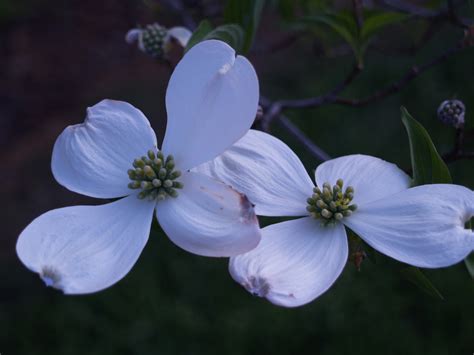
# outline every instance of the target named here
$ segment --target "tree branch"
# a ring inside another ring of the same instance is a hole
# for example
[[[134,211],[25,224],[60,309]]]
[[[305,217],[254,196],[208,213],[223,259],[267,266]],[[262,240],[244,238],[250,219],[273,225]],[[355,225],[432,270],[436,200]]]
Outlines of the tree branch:
[[[317,97],[304,99],[290,100],[284,100],[276,101],[267,105],[268,109],[263,118],[263,124],[267,126],[270,124],[273,119],[281,113],[283,109],[290,108],[300,108],[317,107],[325,104],[334,102],[337,98],[337,95],[343,91],[357,76],[362,70],[358,65],[354,65],[348,76],[328,93]]]
[[[353,7],[353,11],[357,26],[359,30],[360,31],[363,26],[364,21],[363,16],[363,5],[361,0],[352,0]]]
[[[348,106],[361,107],[383,99],[393,94],[398,92],[413,80],[426,71],[434,66],[435,66],[446,60],[454,54],[462,50],[466,47],[463,43],[461,43],[449,49],[421,66],[412,66],[402,77],[402,78],[364,98],[358,99],[348,99],[337,97],[332,102],[336,104]]]
[[[429,22],[428,26],[417,42],[406,48],[393,48],[393,43],[383,43],[388,46],[383,47],[376,43],[370,47],[373,48],[377,51],[385,55],[389,55],[393,56],[394,54],[401,55],[407,55],[412,56],[416,54],[420,50],[425,47],[425,46],[443,27],[444,22],[439,19],[434,19]]]
[[[281,112],[287,108],[312,108],[331,103],[348,106],[359,107],[381,100],[399,91],[421,74],[436,65],[446,60],[452,55],[467,47],[472,45],[472,30],[471,26],[473,22],[459,17],[456,10],[456,6],[463,1],[448,0],[448,8],[437,11],[426,9],[400,0],[384,0],[383,3],[387,6],[398,11],[406,12],[419,17],[430,18],[435,23],[447,19],[453,24],[467,30],[465,41],[453,47],[421,66],[412,66],[400,79],[362,99],[345,99],[337,96],[361,73],[362,68],[356,64],[346,78],[326,94],[311,98],[295,100],[283,100],[272,102],[262,96],[260,102],[265,109],[265,113],[260,121],[263,130],[268,132],[270,123],[274,120],[306,148],[311,155],[320,161],[331,159],[329,155],[315,144],[295,125]],[[442,157],[447,163],[460,159],[474,159],[474,152],[464,152],[462,148],[465,135],[463,126],[456,131],[455,145],[452,151]],[[180,15],[184,25],[192,30],[196,28],[196,23],[182,0],[162,0],[171,10]],[[363,26],[363,6],[361,0],[352,0],[355,20],[359,29]],[[290,45],[297,40],[301,33],[296,33],[269,47],[270,51],[275,51]],[[432,35],[431,30],[428,30],[427,39]]]
[[[469,19],[461,18],[457,16],[455,11],[455,7],[466,2],[464,1],[460,1],[448,0],[448,7],[437,11],[421,7],[414,4],[403,1],[397,0],[385,0],[381,2],[385,5],[385,6],[397,11],[407,13],[419,17],[431,19],[448,19],[453,25],[458,26],[463,28],[467,28],[473,25],[473,21]]]
[[[454,0],[449,0],[447,1],[448,5],[448,8],[447,13],[450,19],[451,23],[459,27],[461,27],[465,29],[469,28],[469,25],[468,25],[466,20],[461,19],[457,14],[456,9],[456,5]]]
[[[281,127],[285,128],[288,133],[292,136],[305,147],[308,152],[319,161],[323,162],[332,158],[323,150],[315,144],[295,125],[284,115],[279,115],[276,120],[276,121]]]
[[[361,67],[355,66],[349,75],[331,91],[324,95],[306,99],[290,100],[283,100],[272,102],[264,120],[267,124],[284,109],[291,108],[314,108],[326,104],[334,103],[340,105],[360,107],[378,101],[398,92],[414,79],[432,67],[446,60],[452,55],[467,47],[462,43],[449,49],[421,66],[412,66],[400,79],[364,98],[358,99],[347,99],[336,96],[345,89],[357,76],[361,72]]]
[[[295,125],[288,118],[279,112],[275,117],[274,121],[278,124],[283,128],[296,140],[315,158],[319,161],[325,161],[330,159],[330,156],[322,149],[314,143]],[[267,110],[271,107],[271,101],[264,96],[260,96],[260,104],[265,112]],[[269,125],[264,122],[264,115],[259,121],[258,117],[256,123],[259,123],[262,130],[268,133],[270,129]]]
[[[285,49],[289,47],[306,34],[306,31],[298,31],[293,33],[292,33],[283,38],[276,41],[266,46],[258,47],[252,50],[252,54],[261,54],[274,53],[281,50]]]
[[[466,134],[464,126],[456,129],[455,136],[455,141],[453,149],[442,157],[445,162],[450,163],[462,159],[474,159],[474,152],[464,152],[463,147]]]

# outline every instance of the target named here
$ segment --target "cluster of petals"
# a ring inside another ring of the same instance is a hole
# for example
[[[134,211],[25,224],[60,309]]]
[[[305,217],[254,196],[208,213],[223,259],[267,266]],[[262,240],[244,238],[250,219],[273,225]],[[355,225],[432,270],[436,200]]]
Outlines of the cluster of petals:
[[[410,187],[412,179],[395,165],[374,157],[363,155],[350,155],[327,161],[318,166],[315,172],[315,183],[322,191],[324,183],[336,184],[338,178],[354,188],[353,202],[358,206],[355,212],[332,225],[322,225],[320,220],[313,218],[307,210],[307,198],[311,196],[315,185],[299,159],[288,146],[278,139],[263,132],[251,130],[241,140],[219,157],[198,167],[196,171],[218,179],[245,193],[254,204],[257,215],[303,217],[271,225],[262,229],[262,239],[259,245],[251,251],[231,258],[229,268],[232,277],[252,294],[267,298],[272,303],[288,307],[296,307],[310,302],[330,288],[343,270],[348,258],[348,241],[345,226],[353,231],[372,247],[384,254],[407,264],[427,268],[445,267],[459,262],[474,249],[474,233],[464,225],[474,214],[474,192],[462,186],[446,184],[438,184]]]
[[[359,235],[366,243],[383,254],[410,265],[428,268],[445,267],[459,262],[474,250],[474,233],[464,226],[474,214],[474,192],[459,185],[437,184],[411,187],[411,178],[395,165],[368,155],[350,155],[327,161],[316,167],[314,183],[299,159],[287,145],[271,135],[250,129],[257,111],[259,90],[257,77],[251,64],[224,42],[212,40],[199,43],[187,52],[172,74],[166,94],[167,126],[162,146],[158,149],[156,135],[142,112],[126,102],[105,100],[88,109],[84,123],[66,127],[54,145],[51,167],[56,180],[71,191],[95,198],[118,200],[98,206],[75,206],[56,209],[39,216],[24,229],[17,242],[17,253],[21,261],[31,270],[39,274],[46,284],[69,294],[81,294],[99,291],[121,280],[135,264],[148,239],[154,214],[164,231],[176,245],[194,254],[216,257],[230,257],[229,270],[233,278],[250,292],[281,306],[296,307],[312,301],[331,287],[345,267],[349,254],[347,228]],[[173,158],[173,164],[179,171],[179,195],[156,199],[139,199],[139,192],[129,187],[129,171],[135,159],[148,155],[152,157],[159,153]],[[328,223],[322,223],[307,207],[315,188],[322,190],[325,183],[343,185],[351,186],[350,199],[358,207]],[[275,217],[300,217],[270,225],[260,230],[256,215]],[[191,34],[187,29],[170,29],[165,36],[175,36],[184,47]],[[128,33],[127,40],[141,42],[142,30],[134,29]]]
[[[191,169],[216,157],[246,134],[254,120],[258,104],[258,82],[256,74],[250,62],[242,56],[236,56],[234,50],[224,42],[211,40],[202,42],[191,49],[178,64],[171,77],[166,93],[167,125],[161,150],[165,155],[173,155],[176,167],[182,171],[180,181],[183,186],[176,198],[168,197],[161,201],[137,198],[137,191],[127,187],[130,181],[127,172],[135,158],[146,155],[149,150],[158,152],[156,136],[143,112],[125,102],[105,100],[88,109],[84,123],[67,127],[58,138],[54,146],[52,158],[52,171],[57,181],[71,191],[96,198],[117,199],[113,202],[96,206],[75,206],[56,209],[39,216],[22,231],[17,243],[17,253],[22,262],[31,270],[38,273],[47,284],[70,294],[90,293],[106,288],[124,277],[136,262],[148,239],[154,213],[165,233],[178,246],[192,253],[206,256],[227,257],[244,253],[254,248],[260,242],[260,230],[253,208],[246,196],[225,184]]]

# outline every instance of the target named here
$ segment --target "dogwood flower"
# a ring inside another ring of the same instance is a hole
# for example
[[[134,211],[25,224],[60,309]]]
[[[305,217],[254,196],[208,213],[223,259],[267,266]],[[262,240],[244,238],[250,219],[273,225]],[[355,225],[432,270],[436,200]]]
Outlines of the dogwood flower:
[[[52,158],[52,171],[57,181],[71,191],[98,198],[122,198],[114,202],[98,206],[75,206],[52,210],[35,219],[20,235],[17,244],[17,255],[30,270],[39,273],[46,284],[62,290],[69,295],[94,292],[110,286],[125,276],[137,260],[148,239],[154,211],[163,230],[176,245],[192,253],[207,256],[232,256],[251,250],[260,240],[259,226],[252,206],[244,195],[215,179],[189,170],[219,155],[248,131],[254,119],[257,109],[259,88],[256,74],[250,62],[242,56],[235,56],[234,50],[223,42],[210,39],[192,48],[178,64],[170,80],[166,95],[168,121],[162,149],[158,151],[156,136],[144,114],[126,102],[105,100],[88,109],[84,123],[67,127],[58,138],[54,146]]]
[[[192,35],[192,32],[187,28],[178,26],[167,29],[157,23],[147,25],[145,28],[135,28],[128,31],[125,37],[127,43],[131,44],[136,42],[141,51],[159,59],[165,58],[170,49],[172,40],[176,40],[184,49]]]
[[[316,187],[297,156],[281,141],[265,133],[251,130],[231,148],[213,161],[203,164],[195,170],[221,180],[244,192],[255,205],[257,215],[272,216],[299,216],[304,217],[270,225],[262,229],[262,240],[256,248],[245,254],[232,257],[228,266],[232,277],[254,295],[265,297],[274,304],[289,307],[296,307],[310,302],[326,291],[342,272],[348,257],[348,244],[345,227],[354,231],[367,243],[382,253],[407,264],[428,268],[442,267],[458,263],[474,249],[474,233],[464,226],[474,213],[474,193],[465,187],[445,184],[427,185],[410,188],[411,179],[395,165],[374,157],[363,155],[351,155],[330,160],[318,166],[315,173]]]

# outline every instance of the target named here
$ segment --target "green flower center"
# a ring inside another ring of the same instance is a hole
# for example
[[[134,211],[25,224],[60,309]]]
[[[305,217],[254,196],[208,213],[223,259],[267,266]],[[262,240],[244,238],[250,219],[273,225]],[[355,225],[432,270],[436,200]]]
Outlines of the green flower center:
[[[156,24],[147,25],[145,29],[143,30],[142,35],[142,39],[144,48],[146,52],[154,57],[158,58],[162,58],[164,56],[165,52],[164,46],[164,42],[167,32],[165,28],[155,23]]]
[[[128,169],[129,178],[133,181],[128,184],[129,189],[141,189],[142,191],[138,194],[138,198],[152,200],[164,200],[167,196],[178,197],[177,189],[183,188],[183,184],[175,179],[181,176],[181,172],[175,169],[175,165],[173,156],[169,155],[165,158],[162,152],[158,151],[156,154],[153,150],[149,150],[147,156],[143,156],[134,160],[133,165],[134,169]]]
[[[307,210],[315,219],[320,219],[325,226],[333,224],[341,220],[345,217],[349,217],[357,208],[357,204],[350,204],[354,196],[354,188],[350,185],[343,191],[343,180],[338,178],[336,185],[332,186],[327,182],[323,184],[323,189],[316,187],[313,190],[314,194],[309,198],[307,200],[308,205]]]

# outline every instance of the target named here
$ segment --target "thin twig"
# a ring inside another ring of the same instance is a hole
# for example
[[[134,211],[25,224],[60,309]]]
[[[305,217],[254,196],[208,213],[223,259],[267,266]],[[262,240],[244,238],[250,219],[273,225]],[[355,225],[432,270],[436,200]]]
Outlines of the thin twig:
[[[464,131],[464,126],[460,126],[462,127],[456,129],[455,138],[454,152],[462,152],[462,149],[464,141],[464,136],[465,138]]]
[[[364,21],[363,16],[363,5],[361,0],[352,0],[353,7],[353,11],[357,26],[359,30],[360,31],[363,26]]]
[[[465,44],[458,44],[439,55],[428,62],[420,66],[412,66],[400,79],[364,98],[358,99],[349,99],[338,97],[331,101],[339,105],[359,107],[364,106],[383,99],[399,91],[420,75],[429,69],[448,59],[449,57],[465,48]]]
[[[289,100],[284,100],[276,101],[272,103],[268,106],[268,110],[263,118],[264,125],[269,125],[274,118],[280,114],[283,109],[288,108],[300,108],[315,107],[320,106],[327,103],[330,103],[337,99],[337,95],[343,91],[357,76],[362,70],[360,66],[354,64],[353,68],[347,77],[329,92],[321,96],[310,98],[305,99]]]
[[[451,163],[459,160],[466,159],[474,159],[474,152],[460,152],[462,153],[454,154],[449,153],[443,156],[443,160],[447,163]]]
[[[282,108],[298,108],[315,107],[320,106],[324,104],[330,103],[334,100],[338,98],[335,96],[342,92],[357,76],[362,70],[359,66],[355,65],[347,77],[328,93],[321,96],[316,97],[312,98],[295,100],[282,100],[275,103]]]
[[[263,131],[269,131],[269,125],[273,119],[284,128],[291,135],[305,147],[312,156],[321,161],[327,161],[331,157],[308,138],[301,130],[282,114],[282,110],[286,108],[302,108],[315,107],[332,103],[349,106],[360,107],[382,99],[399,91],[414,79],[427,70],[443,61],[471,44],[469,37],[462,43],[450,49],[423,65],[411,67],[402,78],[362,99],[345,99],[337,96],[355,79],[362,69],[357,64],[344,80],[326,94],[316,97],[297,100],[283,100],[272,102],[264,97],[261,98],[260,103],[265,110],[265,114],[260,121]],[[396,0],[386,0],[382,3],[399,11],[406,12],[419,17],[431,18],[433,23],[447,19],[456,26],[469,30],[473,22],[459,17],[456,11],[456,5],[464,1],[449,0],[447,9],[436,11],[425,9],[412,4]],[[443,157],[447,163],[461,159],[474,159],[474,152],[464,152],[462,148],[465,135],[463,128],[457,130],[454,149]],[[170,9],[180,15],[184,25],[192,30],[196,28],[196,23],[191,14],[184,4],[182,0],[162,0]],[[358,28],[362,28],[363,22],[362,0],[353,0],[354,14]],[[269,47],[272,52],[290,45],[301,35],[297,33]],[[427,39],[431,38],[432,32],[428,31]]]
[[[289,47],[302,37],[308,32],[305,31],[299,31],[292,33],[283,38],[279,39],[276,41],[266,46],[257,47],[252,50],[252,54],[257,54],[262,55],[260,54],[274,53],[285,49]]]
[[[425,47],[425,46],[434,36],[436,34],[441,31],[443,27],[444,21],[437,19],[433,19],[431,22],[430,20],[426,29],[421,36],[421,37],[417,42],[406,48],[392,48],[394,44],[389,43],[387,47],[380,46],[376,43],[371,45],[371,49],[372,48],[381,53],[385,55],[389,55],[393,56],[394,54],[401,55],[408,55],[412,56]],[[386,41],[383,42],[387,45]]]
[[[418,17],[430,19],[448,19],[454,25],[459,27],[466,28],[474,24],[471,19],[463,18],[458,17],[454,12],[455,17],[453,19],[453,12],[455,7],[465,3],[465,1],[460,1],[448,0],[448,7],[437,11],[429,9],[424,8],[408,2],[396,0],[385,0],[381,2],[386,6],[394,10],[410,14]]]
[[[444,61],[454,54],[460,51],[469,45],[463,41],[434,58],[428,62],[420,66],[415,65],[410,68],[400,79],[364,98],[358,99],[349,99],[337,97],[355,78],[361,72],[361,67],[355,65],[353,69],[347,77],[347,78],[326,94],[312,98],[293,100],[282,100],[273,102],[270,106],[263,119],[263,125],[269,125],[273,119],[283,110],[289,108],[314,108],[326,104],[333,103],[341,105],[360,107],[378,101],[398,92],[414,79],[432,67]]]
[[[455,25],[465,29],[469,28],[469,25],[457,15],[456,9],[456,5],[454,0],[449,0],[447,1],[448,5],[448,9],[447,12],[450,19],[451,23]]]
[[[279,115],[275,121],[283,127],[291,135],[299,142],[304,146],[309,153],[319,161],[323,162],[332,158],[323,150],[315,144],[295,125],[284,115]]]
[[[314,143],[295,125],[285,116],[279,112],[276,116],[274,121],[287,131],[290,135],[294,137],[297,141],[301,143],[304,148],[315,158],[319,161],[325,161],[330,159],[330,156],[322,149]],[[257,126],[260,126],[260,129],[268,133],[270,132],[270,126],[264,122],[264,116],[256,121]],[[268,110],[271,104],[270,100],[264,96],[260,96],[260,104],[263,110]]]
[[[383,0],[382,4],[394,10],[411,14],[412,15],[420,17],[429,18],[440,16],[440,12],[429,9],[424,8],[408,2],[396,0]]]
[[[463,147],[464,142],[466,134],[465,133],[464,126],[460,126],[462,127],[457,128],[455,134],[455,140],[453,149],[448,153],[443,156],[443,160],[447,163],[450,163],[462,159],[474,159],[474,152],[464,152]]]

